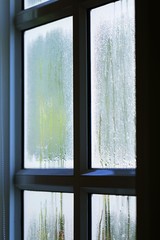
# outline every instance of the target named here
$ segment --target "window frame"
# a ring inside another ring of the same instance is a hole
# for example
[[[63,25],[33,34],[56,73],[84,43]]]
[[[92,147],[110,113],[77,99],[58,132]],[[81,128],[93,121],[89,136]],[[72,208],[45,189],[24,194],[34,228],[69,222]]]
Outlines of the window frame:
[[[65,0],[66,1],[54,2],[47,2],[22,11],[18,15],[16,19],[16,26],[22,31],[62,18],[62,17],[73,16],[73,67],[74,71],[73,76],[74,94],[73,98],[74,110],[74,171],[71,169],[55,169],[50,170],[44,169],[28,169],[20,170],[16,175],[15,184],[23,190],[27,189],[34,190],[40,189],[43,190],[49,190],[52,183],[55,185],[52,189],[56,191],[62,190],[67,192],[71,189],[66,186],[72,186],[72,191],[74,195],[74,239],[90,239],[89,229],[88,214],[90,211],[90,201],[88,195],[95,192],[104,193],[110,193],[110,188],[114,189],[113,193],[117,195],[120,191],[123,194],[135,194],[135,169],[115,170],[117,169],[103,170],[93,169],[89,168],[90,142],[89,136],[91,135],[91,131],[89,122],[90,120],[90,106],[89,108],[90,96],[89,88],[90,82],[90,71],[89,64],[90,60],[89,33],[89,10],[96,7],[112,1],[80,1],[79,3]],[[103,172],[100,177],[97,172],[101,170]],[[85,217],[80,215],[84,212]],[[83,195],[83,205],[81,199]],[[65,186],[63,185],[65,181]]]
[[[149,162],[148,149],[149,143],[148,139],[149,134],[148,130],[149,122],[147,121],[143,124],[144,116],[148,118],[148,110],[145,106],[148,101],[148,92],[142,98],[141,94],[144,90],[144,81],[136,81],[137,87],[137,168],[133,175],[127,170],[120,173],[114,169],[114,176],[110,176],[109,170],[105,170],[104,175],[96,176],[99,169],[89,170],[88,166],[89,150],[86,146],[88,146],[88,124],[89,120],[88,111],[88,105],[89,101],[88,96],[88,85],[86,80],[89,74],[86,67],[89,60],[87,44],[88,44],[87,35],[87,9],[106,3],[106,0],[86,0],[78,1],[73,1],[74,35],[74,78],[77,82],[74,86],[74,101],[80,103],[78,107],[74,105],[74,111],[75,117],[74,121],[75,137],[75,143],[74,147],[75,157],[75,172],[70,174],[68,169],[66,176],[69,186],[74,182],[73,192],[75,193],[75,199],[74,208],[76,209],[74,218],[75,220],[75,228],[74,239],[88,239],[88,214],[90,207],[90,202],[87,195],[95,192],[104,193],[110,193],[112,188],[113,193],[118,193],[118,189],[122,189],[123,193],[137,196],[137,211],[138,215],[137,222],[137,239],[149,239],[149,230],[145,232],[141,230],[149,226],[149,222],[146,210],[149,205],[149,200],[145,200],[148,194],[148,184],[144,187],[145,179],[148,183],[148,175]],[[23,138],[23,116],[22,112],[23,106],[22,80],[23,72],[23,67],[21,60],[23,56],[22,51],[22,38],[19,30],[24,31],[20,24],[24,20],[16,18],[16,25],[18,29],[15,29],[13,23],[13,16],[19,12],[21,8],[21,1],[10,1],[8,0],[3,3],[2,11],[5,9],[7,14],[2,13],[3,19],[6,19],[4,26],[8,29],[6,38],[8,41],[6,48],[2,54],[3,62],[1,57],[0,65],[5,69],[0,78],[2,98],[3,99],[2,106],[6,106],[7,111],[2,108],[2,113],[3,117],[0,121],[4,128],[4,132],[1,132],[2,137],[6,139],[1,152],[6,148],[5,156],[1,156],[1,171],[5,173],[0,175],[1,190],[3,195],[6,200],[6,210],[4,213],[3,203],[1,199],[0,204],[0,209],[2,209],[2,223],[0,228],[3,233],[2,239],[11,239],[14,235],[14,239],[18,240],[22,239],[22,233],[19,229],[23,230],[22,223],[22,198],[21,189],[38,189],[50,191],[52,181],[58,182],[56,187],[52,190],[57,191],[62,185],[61,179],[55,171],[51,172],[51,176],[49,178],[49,182],[45,180],[45,170],[23,170],[22,165],[22,160],[23,150],[22,146]],[[144,19],[140,24],[142,4],[136,1],[136,71],[137,79],[144,78],[149,79],[144,70],[148,63],[141,54],[143,53],[147,54],[148,41],[142,49],[142,41],[148,34],[146,28],[140,33],[145,23]],[[50,5],[50,2],[48,2],[27,10],[28,15],[35,10],[37,11]],[[62,191],[71,192],[70,187],[62,187]],[[85,43],[85,49],[83,54],[80,50]],[[143,223],[140,215],[142,214],[146,216]],[[4,184],[6,184],[10,187],[4,190]],[[81,216],[83,206],[85,216]],[[84,96],[78,92],[83,89]],[[3,42],[1,48],[5,46],[3,37]],[[79,227],[85,225],[85,230]],[[58,6],[62,6],[62,0]],[[145,85],[145,91],[149,87]],[[12,181],[15,174],[15,182]],[[38,183],[42,180],[42,186]],[[57,15],[56,17],[51,20],[57,20]],[[66,1],[68,5],[71,1]],[[7,78],[7,82],[2,80]],[[146,18],[145,12],[143,16]],[[83,128],[83,132],[79,131]],[[144,141],[143,135],[146,137]]]

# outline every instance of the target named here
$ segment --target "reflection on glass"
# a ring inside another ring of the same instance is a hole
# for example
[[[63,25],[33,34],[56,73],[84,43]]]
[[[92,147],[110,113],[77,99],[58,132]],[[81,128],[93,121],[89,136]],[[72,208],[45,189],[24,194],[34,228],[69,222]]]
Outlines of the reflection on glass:
[[[24,35],[25,51],[25,115],[25,168],[50,168],[55,167],[64,168],[73,167],[73,71],[72,26],[72,16],[55,22],[51,23],[26,31]]]
[[[92,167],[106,168],[127,168],[136,166],[135,145],[135,64],[135,25],[134,4],[134,0],[122,0],[91,10],[91,91],[92,131]]]
[[[24,240],[62,240],[64,239],[73,240],[73,194],[67,193],[58,193],[44,192],[24,191]]]
[[[43,3],[48,1],[50,0],[24,0],[24,9],[31,8],[29,7],[35,6],[41,3]]]
[[[96,194],[92,195],[92,240],[105,240],[103,239],[110,240],[135,240],[136,238],[136,197],[126,196],[104,195],[94,195]]]

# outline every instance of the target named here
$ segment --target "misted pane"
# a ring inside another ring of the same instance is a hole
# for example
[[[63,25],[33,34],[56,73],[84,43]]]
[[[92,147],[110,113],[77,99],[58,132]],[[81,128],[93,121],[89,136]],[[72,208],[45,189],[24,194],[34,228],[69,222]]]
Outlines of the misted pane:
[[[35,6],[41,3],[43,3],[48,1],[50,0],[24,0],[24,7],[25,9],[29,8],[33,6]]]
[[[54,167],[67,168],[73,167],[73,58],[72,35],[72,16],[55,22],[51,23],[26,31],[24,35],[25,50],[24,54],[25,58],[25,73],[24,77],[25,83],[24,87],[25,101],[25,167],[28,168],[55,168]]]
[[[97,194],[99,195],[92,195],[92,240],[102,240],[106,239],[119,240],[135,240],[136,238],[136,197],[126,196],[105,195],[101,195]]]
[[[91,101],[92,123],[92,167],[105,168],[123,168],[136,167],[135,120],[135,65],[135,21],[134,0],[122,0],[91,10]]]
[[[64,239],[73,240],[73,194],[67,193],[58,193],[44,192],[24,191],[24,240],[62,240]]]

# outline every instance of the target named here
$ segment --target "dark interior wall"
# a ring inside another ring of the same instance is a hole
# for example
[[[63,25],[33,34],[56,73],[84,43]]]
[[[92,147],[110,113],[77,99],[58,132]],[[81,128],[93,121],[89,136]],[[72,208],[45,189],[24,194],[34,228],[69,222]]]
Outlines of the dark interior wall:
[[[137,139],[137,148],[139,149],[137,178],[138,208],[140,218],[138,224],[139,239],[158,239],[159,231],[158,221],[155,219],[158,217],[159,209],[159,182],[160,184],[159,175],[159,156],[158,152],[159,146],[159,133],[158,135],[159,123],[158,119],[159,113],[159,87],[160,73],[159,42],[160,44],[158,33],[159,25],[158,12],[157,14],[158,9],[155,3],[143,0],[136,0],[137,36],[136,35],[137,52],[137,108],[138,112],[137,121],[137,129],[139,133]]]

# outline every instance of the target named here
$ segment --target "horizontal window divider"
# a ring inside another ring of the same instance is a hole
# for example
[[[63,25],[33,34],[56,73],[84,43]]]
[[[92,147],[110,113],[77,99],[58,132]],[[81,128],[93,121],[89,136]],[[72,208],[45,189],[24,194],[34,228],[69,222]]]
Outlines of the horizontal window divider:
[[[133,176],[99,176],[81,176],[80,185],[82,187],[94,187],[111,188],[135,188],[135,177]]]
[[[26,190],[27,191],[37,191],[52,192],[58,192],[69,193],[73,193],[73,186],[63,186],[55,185],[51,186],[53,185],[49,185],[33,184],[19,184],[15,186],[19,187],[17,188],[24,191]]]
[[[14,180],[17,187],[21,189],[34,189],[38,187],[43,186],[43,188],[50,188],[48,189],[55,187],[56,185],[60,186],[57,188],[60,189],[62,185],[66,187],[74,185],[73,184],[73,169],[23,169],[19,171],[18,171],[16,175]]]
[[[133,174],[129,174],[129,170],[128,169],[128,174],[123,170],[117,169],[119,170],[114,170],[118,174],[107,174],[108,172],[110,173],[111,170],[99,170],[98,169],[88,173],[76,175],[74,175],[73,169],[24,169],[17,172],[17,173],[15,177],[15,183],[19,188],[23,188],[26,186],[44,185],[49,186],[60,186],[58,187],[65,186],[63,187],[68,186],[81,188],[85,187],[92,188],[94,187],[99,188],[125,188],[123,189],[135,188],[135,176],[132,172],[134,170],[130,170],[131,172]],[[118,173],[118,171],[122,174]],[[100,176],[100,172],[102,173]],[[106,171],[106,174],[104,174],[105,172]]]
[[[36,168],[36,169],[31,168],[33,169],[25,168],[27,169],[22,169],[18,171],[16,175],[19,176],[23,176],[23,175],[27,176],[31,175],[29,176],[54,176],[52,175],[57,176],[67,176],[65,175],[69,176],[73,176],[74,172],[74,170],[70,168],[65,168],[67,169],[62,168],[46,169],[40,169]]]
[[[44,175],[16,175],[15,178],[15,184],[18,188],[22,189],[27,187],[25,186],[39,186],[37,185],[44,186],[73,186],[73,176],[54,176],[48,175],[50,176]]]
[[[16,18],[15,19],[15,23],[16,27],[20,30],[25,30],[53,21],[66,17],[73,15],[73,7],[70,0],[68,2],[67,0],[65,1],[49,2],[49,1],[44,4],[41,4],[31,8],[23,10],[17,14]]]

